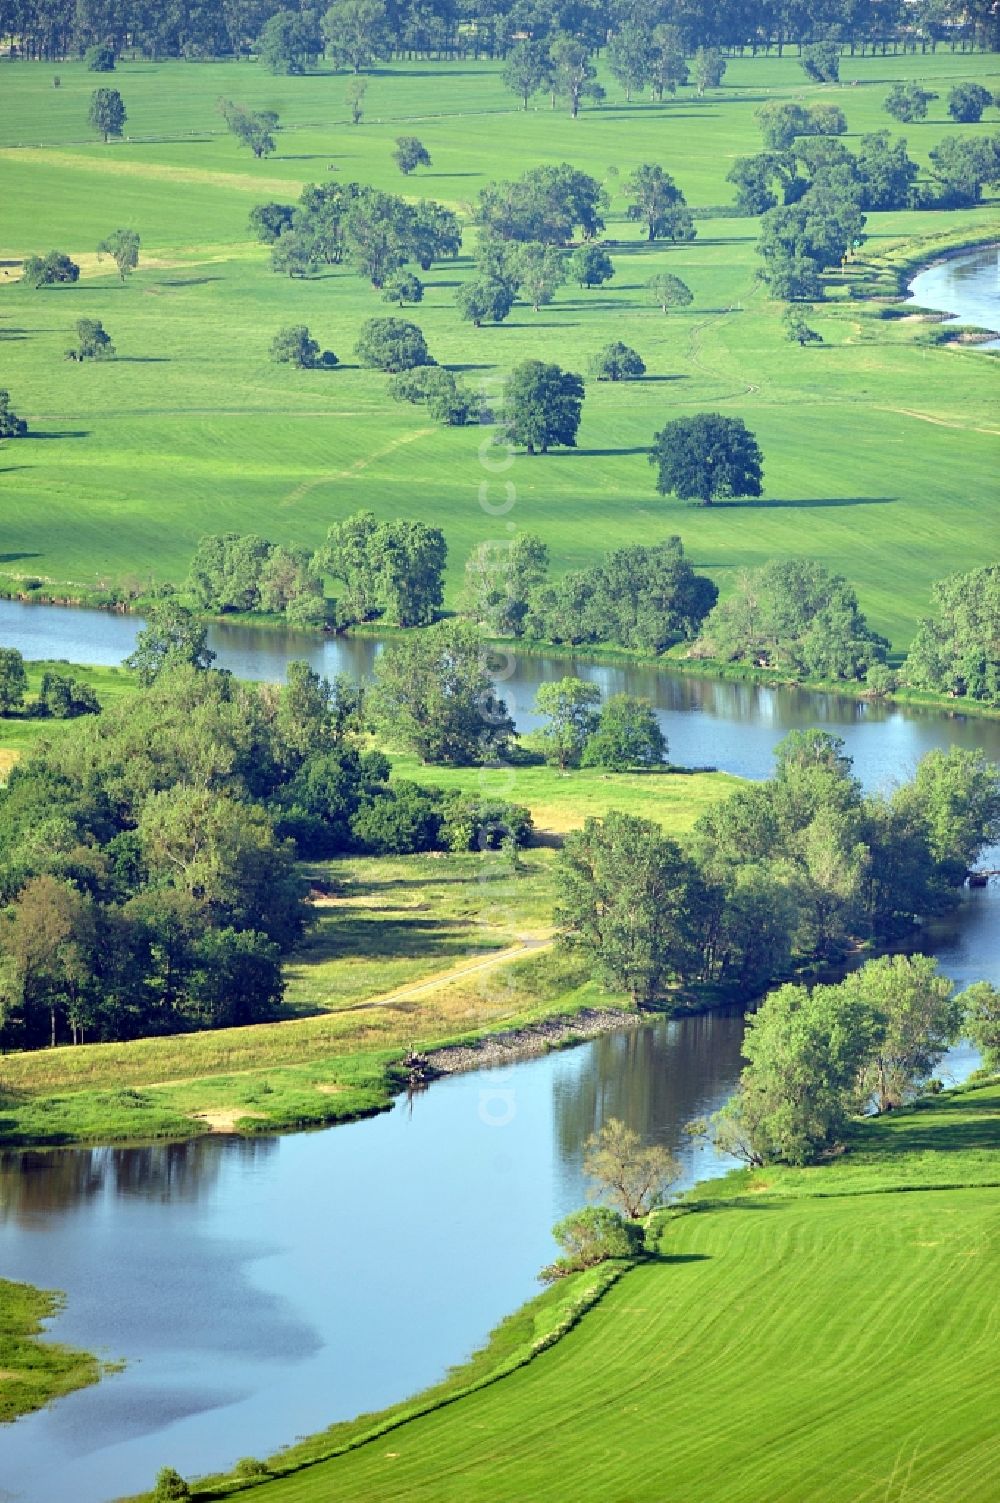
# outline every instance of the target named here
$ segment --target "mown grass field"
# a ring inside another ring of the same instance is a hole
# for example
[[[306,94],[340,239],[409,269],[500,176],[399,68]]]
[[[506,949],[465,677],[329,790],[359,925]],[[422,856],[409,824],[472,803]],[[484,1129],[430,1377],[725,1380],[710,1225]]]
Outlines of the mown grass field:
[[[995,1423],[995,1393],[1000,1374],[996,1304],[1000,1085],[952,1095],[857,1129],[844,1158],[810,1170],[743,1171],[700,1187],[663,1221],[656,1257],[625,1273],[558,1343],[531,1358],[531,1344],[579,1294],[584,1275],[550,1291],[499,1329],[494,1345],[447,1383],[401,1408],[341,1426],[276,1458],[275,1468],[305,1468],[254,1489],[253,1497],[276,1503],[538,1503],[762,1503],[986,1503],[995,1498],[1000,1449]],[[492,1371],[521,1360],[518,1369],[461,1397],[461,1390],[487,1380]],[[230,1489],[209,1483],[194,1497],[226,1497]],[[350,1446],[342,1455],[310,1466],[310,1459]]]
[[[77,65],[60,66],[58,91],[49,65],[5,65],[0,78],[0,171],[4,194],[0,289],[2,380],[35,435],[0,450],[0,570],[72,589],[182,577],[204,531],[256,530],[276,540],[316,546],[332,521],[360,507],[441,524],[451,545],[449,600],[454,602],[465,556],[476,543],[516,527],[546,538],[557,570],[590,562],[609,546],[681,532],[691,557],[724,587],[739,566],[806,552],[854,579],[875,625],[904,648],[936,577],[995,557],[997,431],[989,357],[970,349],[928,349],[915,343],[920,324],[891,325],[837,297],[814,320],[826,344],[803,351],[783,340],[779,308],[757,287],[753,220],[708,216],[693,246],[648,248],[625,216],[624,177],[641,160],[661,161],[702,211],[732,201],[724,176],[733,157],[759,149],[754,110],[768,98],[835,98],[849,118],[848,147],[865,131],[894,125],[880,105],[892,81],[917,76],[942,93],[929,118],[904,131],[918,160],[946,134],[995,130],[993,111],[981,126],[954,126],[943,107],[949,86],[969,77],[1000,87],[997,58],[941,52],[935,56],[844,60],[845,88],[811,86],[794,59],[735,59],[716,94],[626,107],[612,83],[607,107],[582,114],[518,109],[491,63],[401,64],[371,77],[363,125],[347,125],[343,75],[274,78],[252,64],[123,64],[114,77],[129,110],[128,140],[105,146],[89,138],[84,117],[94,78]],[[482,184],[541,163],[565,160],[599,176],[613,198],[607,234],[618,243],[615,281],[590,294],[569,286],[540,314],[520,304],[505,325],[474,330],[458,319],[453,288],[471,271],[469,256],[433,269],[417,318],[436,356],[495,394],[512,364],[540,353],[578,371],[611,338],[624,338],[645,356],[648,378],[624,388],[590,384],[577,451],[516,460],[502,475],[482,467],[482,431],[435,428],[421,410],[389,401],[383,376],[354,367],[351,347],[364,318],[391,311],[346,267],[300,283],[270,273],[267,249],[247,242],[246,214],[263,198],[293,199],[306,182],[355,179],[449,203],[463,213]],[[645,455],[654,431],[672,416],[705,408],[744,416],[766,451],[767,492],[763,502],[701,510],[658,499]],[[1000,237],[1000,210],[995,202],[971,211],[871,216],[871,251],[943,229]],[[219,95],[279,110],[284,125],[275,155],[258,163],[220,128]],[[301,321],[343,361],[336,371],[298,372],[271,364],[266,353],[274,330]],[[16,285],[16,260],[54,245],[81,259],[85,273],[77,286],[36,291]],[[101,317],[120,350],[117,362],[89,369],[62,360],[76,317]],[[93,253],[98,240],[121,223],[141,232],[144,262],[126,287]],[[644,282],[667,268],[691,284],[694,306],[667,319],[645,302]],[[432,153],[433,167],[405,180],[389,160],[395,135],[416,131]],[[514,485],[515,506],[491,517],[479,505],[482,481],[495,507]]]
[[[585,967],[552,949],[555,845],[559,832],[614,807],[640,809],[674,835],[688,831],[701,811],[739,786],[736,778],[718,774],[609,775],[582,769],[565,777],[543,768],[511,769],[474,769],[452,775],[399,762],[397,773],[519,800],[531,807],[545,843],[524,852],[518,872],[511,871],[503,854],[490,852],[378,858],[349,857],[305,867],[316,886],[314,921],[286,968],[287,998],[279,1021],[246,1027],[6,1055],[0,1062],[0,1143],[50,1143],[183,1136],[210,1128],[253,1132],[322,1124],[383,1108],[399,1085],[392,1067],[406,1052],[593,1006],[625,1006],[588,979]]]

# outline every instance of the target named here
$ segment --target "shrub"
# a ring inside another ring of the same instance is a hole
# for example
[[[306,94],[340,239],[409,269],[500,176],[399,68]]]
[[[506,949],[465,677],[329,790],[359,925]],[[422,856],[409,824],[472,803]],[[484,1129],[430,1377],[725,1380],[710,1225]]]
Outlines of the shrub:
[[[63,253],[53,250],[43,256],[32,255],[26,258],[23,264],[22,276],[25,283],[36,288],[50,285],[75,283],[79,279],[80,267]]]
[[[444,801],[440,837],[445,846],[452,851],[500,850],[509,839],[519,849],[529,844],[534,831],[532,815],[526,807],[500,800],[491,800],[467,794],[453,794]]]
[[[393,317],[368,319],[363,326],[355,346],[355,352],[363,365],[393,373],[434,363],[430,357],[422,331],[413,322]]]
[[[100,713],[101,707],[99,699],[91,686],[72,676],[49,671],[43,675],[38,698],[38,713],[45,717],[57,719],[68,719],[86,715]]]
[[[440,792],[402,779],[393,784],[361,808],[350,823],[354,837],[366,851],[376,855],[409,854],[428,851],[437,848],[441,826]]]
[[[281,327],[272,342],[270,352],[272,360],[279,363],[290,363],[302,369],[313,369],[319,367],[332,368],[339,363],[332,350],[320,352],[320,346],[311,336],[306,325]]]
[[[175,1503],[175,1500],[185,1500],[191,1498],[191,1491],[189,1486],[176,1470],[170,1467],[162,1467],[157,1476],[153,1496],[156,1503]]]
[[[609,1207],[597,1206],[580,1210],[569,1215],[553,1228],[553,1235],[564,1250],[564,1255],[542,1270],[540,1278],[548,1283],[614,1258],[633,1259],[642,1254],[644,1241],[642,1228]]]
[[[645,363],[636,351],[619,340],[607,345],[593,357],[590,366],[590,371],[597,379],[614,381],[634,379],[642,376],[646,370]]]

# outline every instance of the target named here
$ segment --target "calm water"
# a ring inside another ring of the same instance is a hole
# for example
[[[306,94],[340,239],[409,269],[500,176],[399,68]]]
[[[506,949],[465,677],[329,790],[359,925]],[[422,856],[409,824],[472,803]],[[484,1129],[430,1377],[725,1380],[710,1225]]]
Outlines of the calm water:
[[[1000,331],[1000,246],[992,246],[950,257],[922,271],[909,284],[911,299],[922,307],[951,313],[953,321]],[[1000,349],[1000,337],[979,347],[986,349]]]
[[[125,1371],[0,1431],[0,1503],[98,1503],[148,1484],[162,1463],[191,1475],[229,1465],[242,1454],[262,1454],[333,1421],[392,1402],[431,1382],[480,1343],[492,1326],[536,1290],[535,1273],[553,1255],[550,1226],[585,1198],[580,1169],[584,1139],[607,1115],[619,1116],[682,1154],[687,1182],[721,1172],[727,1165],[683,1135],[682,1123],[723,1103],[738,1074],[742,1017],[719,1014],[650,1026],[513,1068],[445,1080],[379,1118],[326,1131],[258,1141],[211,1139],[150,1148],[0,1154],[0,1274],[67,1291],[68,1309],[52,1324],[55,1337],[128,1362]],[[975,719],[857,704],[826,695],[675,677],[649,669],[611,669],[557,658],[517,661],[501,689],[524,727],[538,683],[570,671],[654,700],[677,762],[717,766],[752,778],[768,776],[773,745],[791,728],[822,725],[842,736],[867,787],[899,781],[932,746],[965,745],[1000,758],[1000,724]],[[33,656],[115,664],[129,653],[141,623],[134,618],[0,602],[0,641]],[[248,678],[280,679],[289,658],[305,657],[323,672],[370,673],[378,645],[220,626],[211,636],[221,664]],[[968,893],[957,921],[934,937],[943,964],[959,983],[1000,976],[1000,888]],[[947,1062],[954,1079],[964,1078],[975,1059],[961,1048]]]
[[[530,711],[539,684],[572,673],[599,683],[604,693],[630,692],[654,703],[669,743],[671,759],[683,766],[714,766],[742,776],[764,779],[771,772],[773,747],[791,728],[823,727],[842,737],[866,786],[883,786],[909,776],[921,756],[931,748],[957,745],[980,748],[1000,761],[1000,721],[858,702],[833,695],[676,675],[651,667],[606,667],[565,657],[520,657],[514,659],[498,685],[521,730],[538,723]],[[72,662],[117,665],[131,652],[143,621],[137,617],[0,600],[0,645],[18,648],[27,658],[64,658]],[[332,638],[293,632],[222,625],[212,627],[208,638],[221,666],[246,679],[282,681],[288,661],[300,657],[327,676],[342,671],[368,678],[380,647],[375,640]]]

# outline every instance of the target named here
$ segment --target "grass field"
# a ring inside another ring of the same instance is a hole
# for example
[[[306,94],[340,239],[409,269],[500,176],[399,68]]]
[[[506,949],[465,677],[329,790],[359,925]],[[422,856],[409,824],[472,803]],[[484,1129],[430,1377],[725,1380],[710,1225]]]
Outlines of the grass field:
[[[545,768],[511,769],[473,769],[455,773],[417,768],[401,761],[396,771],[448,786],[475,787],[487,796],[515,797],[532,808],[544,843],[525,851],[520,872],[512,873],[500,853],[445,854],[391,858],[346,858],[308,865],[307,873],[330,894],[315,904],[313,925],[286,967],[287,997],[280,1021],[249,1027],[6,1055],[0,1063],[0,1143],[49,1143],[182,1136],[210,1128],[261,1131],[316,1125],[381,1109],[399,1086],[392,1067],[405,1052],[589,1007],[626,1005],[587,979],[586,967],[548,948],[552,932],[554,846],[560,832],[612,807],[640,810],[675,835],[686,833],[701,811],[736,788],[738,780],[722,774],[610,775],[583,769],[564,776]]]
[[[0,1279],[0,1423],[11,1421],[19,1415],[41,1407],[53,1399],[97,1381],[102,1368],[98,1360],[87,1353],[37,1339],[43,1332],[43,1323],[60,1309],[60,1295],[24,1284]]]
[[[762,1503],[990,1503],[1000,1463],[994,1401],[1000,1372],[996,1302],[1000,1085],[945,1097],[857,1129],[844,1158],[811,1170],[744,1171],[703,1185],[663,1220],[656,1257],[623,1274],[557,1343],[533,1356],[532,1345],[595,1279],[592,1273],[550,1291],[498,1330],[494,1345],[436,1390],[382,1416],[367,1416],[284,1453],[274,1466],[305,1468],[253,1490],[267,1503],[514,1503]],[[207,1483],[194,1497],[225,1497],[230,1490]],[[310,1466],[310,1459],[347,1447],[343,1455]]]
[[[854,579],[875,625],[904,647],[936,577],[995,557],[997,435],[990,357],[968,349],[930,349],[915,343],[920,324],[890,324],[838,297],[814,319],[826,344],[803,352],[783,341],[779,308],[756,286],[753,220],[705,217],[693,246],[648,249],[624,216],[623,178],[641,160],[661,160],[702,211],[731,202],[724,176],[732,157],[758,148],[753,112],[765,99],[835,97],[848,114],[850,147],[861,132],[893,125],[879,106],[891,82],[917,75],[943,94],[927,119],[904,132],[918,160],[945,134],[995,129],[995,123],[955,127],[943,108],[948,87],[966,77],[1000,87],[997,58],[944,53],[931,57],[845,60],[844,74],[859,86],[832,91],[808,84],[795,59],[735,59],[716,95],[626,107],[612,85],[607,107],[580,115],[517,110],[492,64],[403,64],[372,76],[362,126],[347,126],[342,75],[275,78],[251,64],[123,64],[114,78],[129,108],[128,140],[105,147],[89,139],[84,119],[93,77],[76,65],[61,66],[58,92],[49,65],[4,65],[0,79],[0,169],[4,192],[0,290],[1,377],[35,436],[0,446],[0,570],[70,589],[181,578],[200,534],[232,528],[315,546],[332,521],[361,506],[441,524],[451,545],[450,600],[471,547],[514,526],[545,536],[557,570],[591,561],[609,546],[680,532],[694,561],[725,586],[738,566],[806,552]],[[590,385],[577,451],[517,460],[500,475],[482,468],[479,430],[440,430],[420,410],[389,401],[382,376],[353,367],[351,351],[360,322],[388,309],[346,268],[300,283],[271,274],[266,249],[247,243],[246,214],[259,199],[293,199],[305,182],[355,179],[448,202],[462,213],[484,182],[561,159],[595,173],[613,196],[607,234],[617,242],[615,281],[592,294],[568,286],[539,314],[520,304],[506,325],[475,330],[460,322],[452,297],[470,259],[433,269],[417,317],[436,356],[494,392],[513,362],[540,353],[578,370],[610,338],[624,338],[645,356],[649,377],[626,388]],[[645,454],[653,433],[669,417],[709,407],[746,417],[766,452],[767,492],[763,502],[701,511],[657,498]],[[949,231],[1000,238],[1000,208],[994,202],[972,211],[871,216],[871,252],[880,254],[903,238]],[[215,104],[220,94],[279,110],[284,127],[275,156],[258,164],[223,132]],[[344,362],[336,371],[299,372],[270,364],[266,350],[277,326],[304,321]],[[15,261],[54,245],[80,258],[85,272],[78,286],[35,291],[17,285]],[[89,369],[62,360],[76,317],[99,316],[118,344],[118,361]],[[143,264],[126,287],[93,253],[99,239],[121,223],[143,236]],[[693,308],[667,319],[644,303],[643,283],[668,267],[693,287]],[[394,136],[414,129],[431,149],[433,168],[404,181],[389,160]],[[479,504],[481,481],[494,507],[514,485],[514,508],[490,517]]]

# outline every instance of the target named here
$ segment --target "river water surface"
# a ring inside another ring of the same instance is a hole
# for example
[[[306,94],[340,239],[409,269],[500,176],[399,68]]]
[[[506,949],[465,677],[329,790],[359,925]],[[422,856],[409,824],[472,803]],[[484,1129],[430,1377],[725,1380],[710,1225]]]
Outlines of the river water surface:
[[[949,313],[952,317],[946,321],[973,325],[1000,332],[1000,245],[992,245],[946,258],[920,272],[909,284],[910,299],[919,306]],[[999,337],[979,345],[980,349],[999,349]]]

